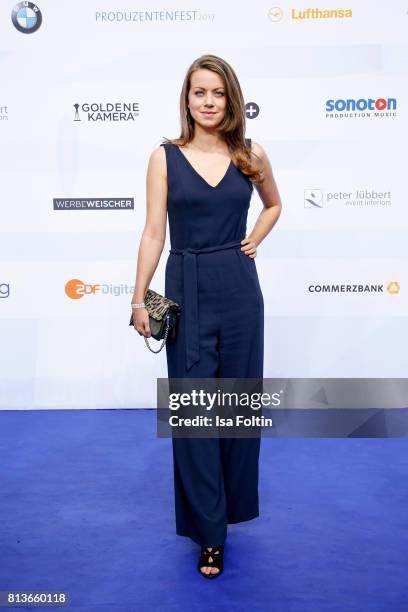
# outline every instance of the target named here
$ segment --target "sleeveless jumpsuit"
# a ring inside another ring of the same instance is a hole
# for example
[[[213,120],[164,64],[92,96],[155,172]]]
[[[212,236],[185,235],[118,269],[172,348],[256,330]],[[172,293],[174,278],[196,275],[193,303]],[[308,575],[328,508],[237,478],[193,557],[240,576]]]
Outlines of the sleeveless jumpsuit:
[[[253,189],[252,183],[231,161],[225,175],[216,187],[209,185],[193,167],[177,145],[163,142],[166,154],[168,189],[167,206],[171,247],[165,269],[165,295],[181,305],[181,313],[176,341],[166,343],[168,378],[262,378],[264,354],[264,303],[254,259],[241,252],[241,240],[246,237],[247,216]],[[258,469],[260,438],[176,438],[172,437],[176,534],[188,537],[202,546],[216,546],[223,543],[227,535],[227,524],[250,520],[259,516],[258,485]]]

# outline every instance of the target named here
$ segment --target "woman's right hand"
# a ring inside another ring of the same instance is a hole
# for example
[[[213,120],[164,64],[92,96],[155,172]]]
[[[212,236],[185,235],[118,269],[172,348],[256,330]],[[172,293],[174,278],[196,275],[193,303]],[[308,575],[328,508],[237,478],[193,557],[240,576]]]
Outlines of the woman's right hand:
[[[139,335],[142,335],[146,337],[150,337],[151,335],[148,312],[146,308],[138,308],[133,310],[133,322],[135,330],[138,331]]]

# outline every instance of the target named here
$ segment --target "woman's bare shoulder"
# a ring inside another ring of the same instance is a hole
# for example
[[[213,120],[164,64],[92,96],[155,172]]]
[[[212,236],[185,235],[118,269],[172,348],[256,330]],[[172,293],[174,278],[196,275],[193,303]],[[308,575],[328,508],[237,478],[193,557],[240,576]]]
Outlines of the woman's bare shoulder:
[[[164,176],[167,176],[167,171],[166,154],[165,147],[160,145],[153,150],[150,155],[149,160],[149,168],[158,173]]]
[[[266,161],[265,160],[267,156],[265,151],[262,146],[258,143],[252,140],[251,143],[251,151],[254,153],[264,161]]]

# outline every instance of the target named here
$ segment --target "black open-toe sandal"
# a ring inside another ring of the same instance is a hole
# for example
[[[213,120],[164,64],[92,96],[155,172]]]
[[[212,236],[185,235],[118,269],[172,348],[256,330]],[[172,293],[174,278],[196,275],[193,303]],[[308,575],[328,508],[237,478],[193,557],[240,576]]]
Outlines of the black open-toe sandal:
[[[221,546],[207,547],[202,546],[199,560],[198,565],[198,571],[203,577],[212,579],[218,577],[223,571],[223,563],[224,545],[219,545]],[[215,573],[211,573],[207,574],[203,573],[200,568],[204,566],[207,567],[213,567],[218,569],[219,571]],[[211,551],[207,550],[209,548],[213,549]],[[210,558],[213,561],[209,561]]]

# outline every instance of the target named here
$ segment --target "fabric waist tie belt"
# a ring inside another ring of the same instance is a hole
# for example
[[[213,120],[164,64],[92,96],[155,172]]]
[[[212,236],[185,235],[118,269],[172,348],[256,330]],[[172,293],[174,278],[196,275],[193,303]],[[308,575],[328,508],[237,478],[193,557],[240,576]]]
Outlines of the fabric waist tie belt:
[[[184,295],[184,312],[185,326],[186,348],[186,369],[188,370],[200,359],[199,346],[199,327],[198,304],[197,256],[198,255],[226,249],[241,248],[241,240],[237,240],[231,242],[207,247],[200,249],[188,248],[184,249],[170,248],[169,253],[183,255]]]

